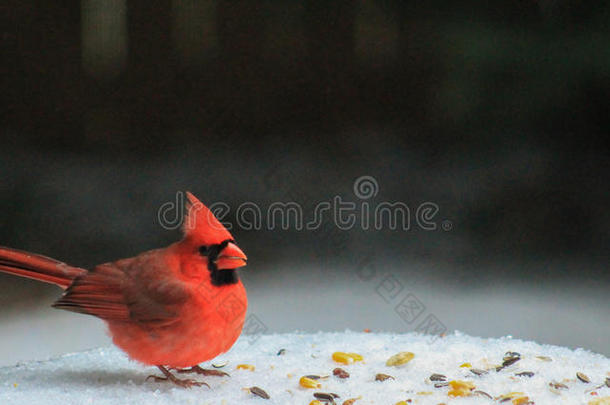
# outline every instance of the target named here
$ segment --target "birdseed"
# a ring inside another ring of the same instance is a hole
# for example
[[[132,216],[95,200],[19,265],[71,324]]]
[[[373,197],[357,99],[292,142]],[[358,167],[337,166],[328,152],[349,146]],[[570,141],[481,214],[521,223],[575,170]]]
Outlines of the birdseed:
[[[528,377],[532,377],[536,374],[535,373],[528,371],[523,371],[525,372],[520,372],[515,374],[516,376],[523,377],[521,376]]]
[[[334,375],[339,378],[345,379],[350,377],[350,374],[345,370],[341,368],[335,368],[333,371],[333,375]]]
[[[475,368],[471,368],[470,371],[471,372],[476,375],[479,376],[486,374],[487,374],[487,371],[485,370]]]
[[[445,375],[434,373],[429,378],[430,381],[446,381],[447,379],[447,377]]]
[[[299,385],[305,388],[321,388],[321,384],[316,381],[316,380],[304,376],[302,377],[301,377],[299,381]]]
[[[270,399],[270,396],[262,389],[256,386],[254,386],[249,389],[251,393],[262,398],[266,399]]]
[[[386,362],[386,366],[392,366],[396,367],[407,363],[413,359],[415,355],[411,352],[400,352],[390,357]]]
[[[377,373],[375,377],[375,381],[384,381],[388,379],[395,379],[393,376],[381,373]]]

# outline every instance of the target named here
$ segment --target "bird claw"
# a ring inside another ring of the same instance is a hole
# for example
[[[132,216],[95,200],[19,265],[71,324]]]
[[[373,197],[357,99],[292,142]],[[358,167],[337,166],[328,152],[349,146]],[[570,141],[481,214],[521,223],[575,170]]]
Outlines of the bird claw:
[[[222,371],[209,369],[205,369],[199,366],[193,366],[193,367],[185,369],[173,369],[177,371],[175,372],[182,373],[195,373],[200,375],[209,376],[214,376],[223,377],[227,376],[229,377],[231,376],[227,373]]]
[[[173,382],[177,385],[182,387],[185,388],[190,388],[194,386],[206,386],[207,388],[211,388],[210,387],[207,383],[190,379],[175,379]]]
[[[146,381],[152,378],[156,382],[171,382],[174,384],[183,388],[190,388],[194,386],[205,386],[209,388],[211,387],[207,383],[190,379],[179,379],[170,372],[164,368],[158,366],[160,370],[166,375],[163,377],[153,375],[149,375],[146,379]]]

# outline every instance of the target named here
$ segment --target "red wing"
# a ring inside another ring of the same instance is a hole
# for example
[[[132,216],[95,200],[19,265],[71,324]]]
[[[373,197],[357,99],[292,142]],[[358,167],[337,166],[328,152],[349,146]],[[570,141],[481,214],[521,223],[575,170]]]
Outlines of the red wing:
[[[129,298],[127,306],[129,310],[129,315],[131,320],[139,323],[157,327],[170,325],[178,320],[179,310],[182,305],[189,299],[190,293],[186,288],[183,283],[165,278],[146,282],[146,287],[131,288],[126,290],[126,296]]]
[[[150,326],[162,326],[170,324],[177,320],[177,312],[178,306],[186,301],[191,295],[181,282],[172,281],[170,277],[160,277],[164,272],[155,272],[155,279],[150,278],[153,269],[146,269],[142,271],[130,271],[114,264],[104,264],[97,267],[92,271],[83,276],[77,278],[64,294],[53,306],[57,308],[93,315],[109,321],[132,321]]]

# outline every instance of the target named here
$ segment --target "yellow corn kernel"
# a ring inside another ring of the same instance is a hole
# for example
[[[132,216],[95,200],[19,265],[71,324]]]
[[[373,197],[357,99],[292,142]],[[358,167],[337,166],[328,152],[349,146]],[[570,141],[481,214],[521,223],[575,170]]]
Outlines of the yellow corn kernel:
[[[317,400],[314,400],[310,402],[309,405],[323,405],[321,401]]]
[[[522,397],[518,397],[512,400],[513,405],[523,405],[528,403],[529,401],[529,397],[525,396],[520,396]]]
[[[353,405],[354,403],[362,398],[362,396],[358,396],[358,397],[345,400],[342,404],[343,405]]]
[[[345,354],[350,357],[355,361],[353,362],[359,361],[363,361],[363,356],[357,353],[347,353]]]
[[[337,362],[340,363],[348,365],[354,362],[354,358],[347,353],[341,352],[334,352],[332,355],[332,359]]]
[[[470,392],[475,389],[475,385],[471,382],[458,380],[453,380],[448,383],[452,389],[448,393],[449,396],[458,397],[468,396],[472,393]]]
[[[299,381],[300,386],[301,386],[305,388],[320,388],[321,386],[322,385],[315,380],[307,377],[301,377]]]
[[[471,395],[469,391],[463,390],[459,390],[453,389],[448,391],[448,396],[455,397],[463,397]]]
[[[459,380],[452,380],[448,382],[450,386],[455,389],[468,389],[472,390],[476,387],[475,386],[472,382]]]
[[[416,393],[418,394],[416,395],[432,395],[433,393],[429,391],[421,391]]]
[[[413,359],[415,355],[411,352],[401,352],[399,353],[394,355],[389,358],[386,362],[386,366],[398,366],[407,363]]]
[[[408,405],[406,401],[400,401],[395,404],[396,405]]]
[[[467,362],[462,364],[458,367],[465,368],[472,368],[472,365],[469,363]]]
[[[240,364],[236,366],[236,369],[241,369],[250,371],[254,371],[255,370],[255,366],[254,365],[246,364]]]

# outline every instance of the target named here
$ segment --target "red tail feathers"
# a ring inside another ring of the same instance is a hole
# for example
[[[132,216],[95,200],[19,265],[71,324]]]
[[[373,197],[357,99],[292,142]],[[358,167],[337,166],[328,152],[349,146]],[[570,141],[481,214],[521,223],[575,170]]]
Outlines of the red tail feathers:
[[[69,286],[76,277],[88,273],[85,269],[70,266],[62,262],[40,255],[0,246],[0,272],[4,272],[45,282],[55,284],[65,289]]]

